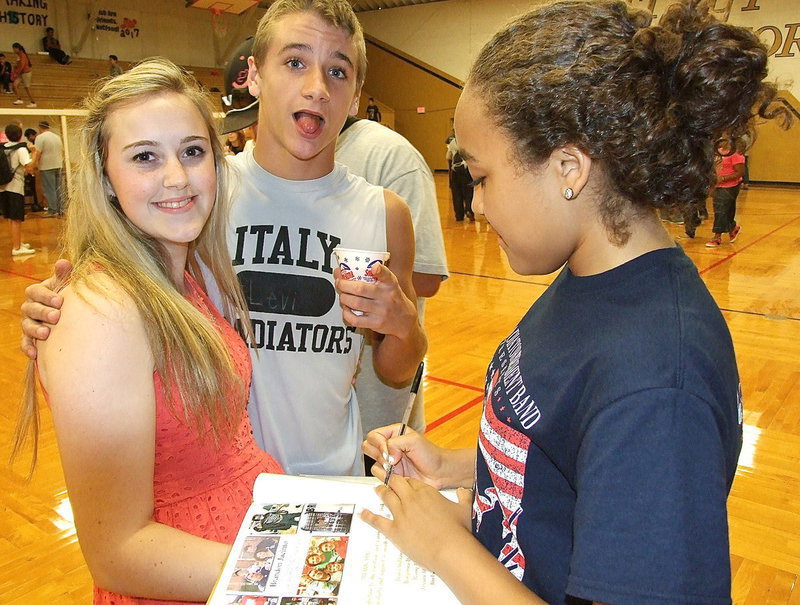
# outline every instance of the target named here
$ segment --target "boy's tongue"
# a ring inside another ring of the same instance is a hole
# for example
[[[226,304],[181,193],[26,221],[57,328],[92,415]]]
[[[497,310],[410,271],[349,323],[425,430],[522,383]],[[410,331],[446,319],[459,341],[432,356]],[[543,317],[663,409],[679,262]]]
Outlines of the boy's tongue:
[[[295,117],[300,129],[306,134],[311,135],[317,132],[321,126],[321,118],[318,116],[302,112],[298,112]]]

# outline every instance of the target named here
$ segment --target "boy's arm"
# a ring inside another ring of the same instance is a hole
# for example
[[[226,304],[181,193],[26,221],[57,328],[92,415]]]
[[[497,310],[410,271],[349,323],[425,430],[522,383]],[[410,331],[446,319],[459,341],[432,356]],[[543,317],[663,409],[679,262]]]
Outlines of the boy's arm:
[[[410,212],[404,201],[392,191],[384,190],[386,209],[387,248],[390,253],[389,266],[377,264],[372,271],[377,282],[373,283],[342,279],[338,268],[334,271],[335,285],[343,311],[343,317],[347,324],[357,328],[367,328],[373,332],[373,362],[377,374],[389,384],[399,384],[412,377],[427,348],[427,339],[419,321],[416,306],[416,296],[412,282],[412,275],[414,256],[414,236]],[[353,310],[363,312],[356,315]]]
[[[396,303],[393,307],[397,315],[393,317],[389,316],[386,323],[391,326],[391,332],[385,332],[380,328],[375,330],[379,336],[373,343],[373,361],[376,372],[385,380],[392,382],[402,382],[413,375],[427,348],[427,339],[419,320],[416,308],[416,293],[413,285],[412,276],[415,253],[413,225],[410,212],[405,202],[397,194],[385,189],[387,248],[391,255],[389,260],[391,271],[396,278],[398,289],[395,293]]]
[[[446,257],[437,204],[435,185],[432,176],[426,167],[419,166],[413,169],[404,170],[401,175],[381,183],[386,188],[398,194],[407,204],[411,213],[415,240],[414,270],[412,274],[412,281],[417,297],[428,298],[434,296],[447,276]],[[402,161],[404,165],[414,166],[417,161],[413,147],[399,146],[393,151],[397,160]],[[427,272],[420,272],[421,267]]]
[[[432,297],[437,293],[442,282],[442,276],[438,274],[431,274],[414,272],[412,276],[412,282],[417,296],[424,298],[428,298]]]

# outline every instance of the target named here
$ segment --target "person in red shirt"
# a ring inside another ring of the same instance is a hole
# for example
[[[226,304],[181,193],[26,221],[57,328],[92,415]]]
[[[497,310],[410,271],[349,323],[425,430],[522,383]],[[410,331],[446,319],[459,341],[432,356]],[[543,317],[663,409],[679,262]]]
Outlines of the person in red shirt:
[[[742,227],[735,222],[736,200],[740,190],[745,168],[745,156],[733,151],[729,143],[725,142],[718,149],[718,157],[715,163],[717,182],[713,195],[714,221],[713,230],[715,236],[705,245],[712,248],[721,246],[723,233],[728,233],[731,243],[736,242]]]
[[[12,47],[18,58],[17,62],[13,68],[11,78],[13,91],[17,95],[17,99],[12,104],[21,106],[24,102],[21,97],[20,90],[20,85],[24,87],[30,99],[30,103],[26,107],[33,108],[38,107],[30,90],[32,75],[32,69],[30,60],[23,46],[19,43],[15,42]]]

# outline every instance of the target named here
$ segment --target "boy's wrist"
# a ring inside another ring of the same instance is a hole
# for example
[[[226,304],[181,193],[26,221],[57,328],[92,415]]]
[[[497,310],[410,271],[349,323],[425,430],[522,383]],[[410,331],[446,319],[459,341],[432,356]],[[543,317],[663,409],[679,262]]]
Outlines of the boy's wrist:
[[[397,322],[395,322],[396,329],[390,333],[385,334],[390,335],[395,337],[404,342],[408,342],[419,336],[419,334],[424,332],[419,320],[418,313],[414,304],[404,295],[405,300],[401,312],[397,314],[399,316]]]

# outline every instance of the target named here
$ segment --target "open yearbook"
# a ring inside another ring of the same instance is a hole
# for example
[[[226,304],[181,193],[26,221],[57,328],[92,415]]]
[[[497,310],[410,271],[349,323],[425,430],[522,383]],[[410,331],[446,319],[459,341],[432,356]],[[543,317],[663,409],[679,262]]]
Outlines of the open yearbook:
[[[223,571],[208,602],[209,605],[403,605],[410,603],[417,605],[459,603],[454,595],[436,575],[415,564],[382,535],[360,519],[359,512],[365,508],[390,517],[389,512],[373,490],[379,482],[373,478],[331,477],[307,477],[261,474],[255,482],[253,503],[246,515]]]

